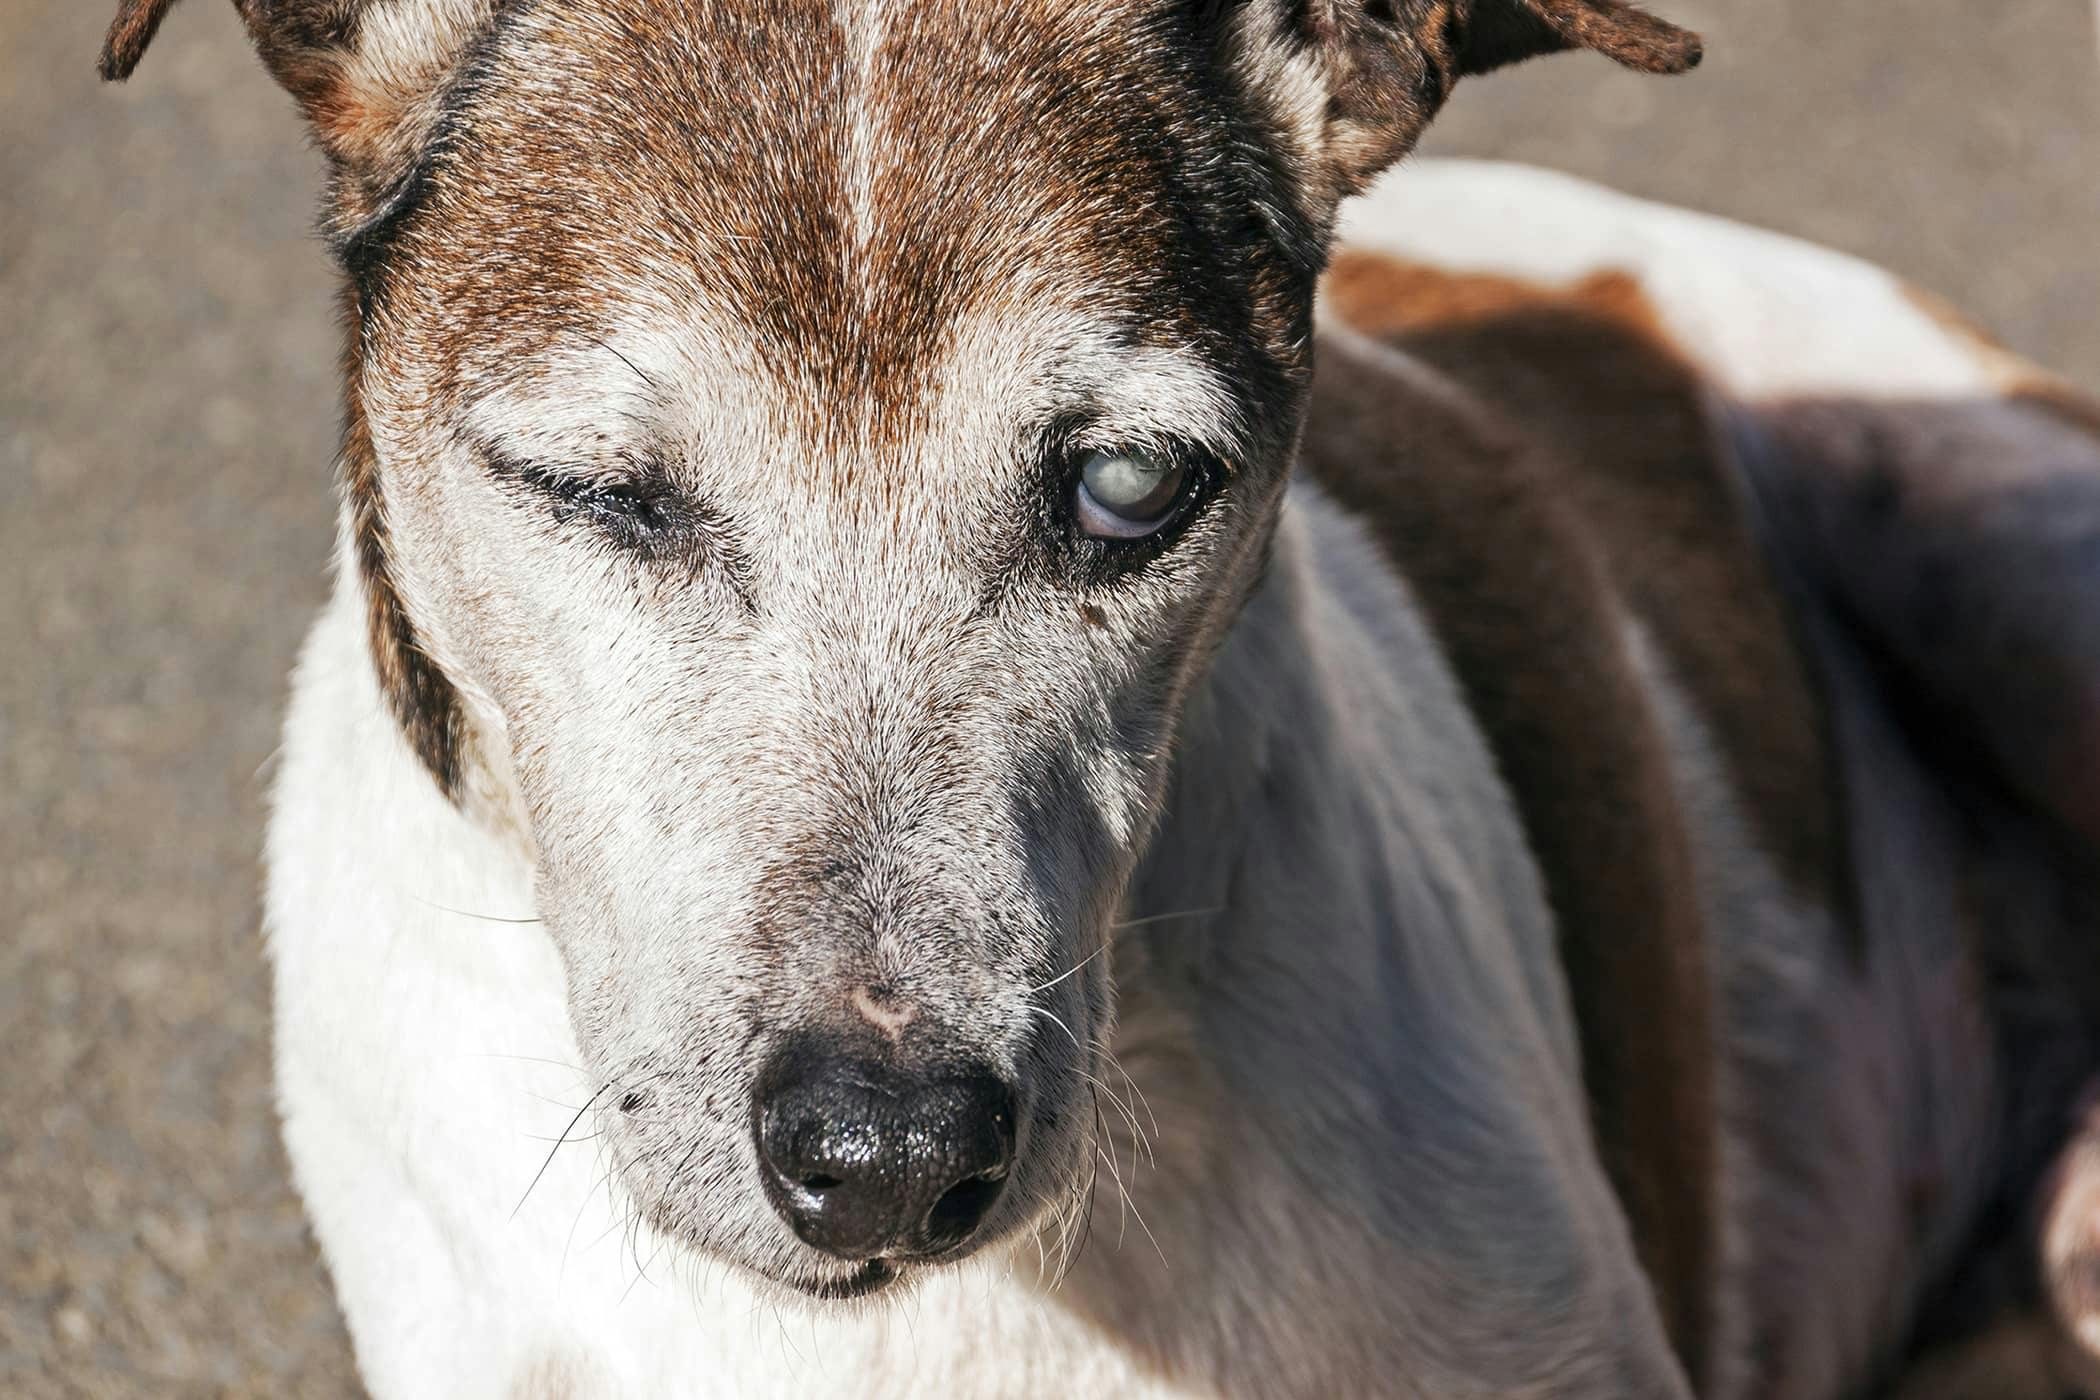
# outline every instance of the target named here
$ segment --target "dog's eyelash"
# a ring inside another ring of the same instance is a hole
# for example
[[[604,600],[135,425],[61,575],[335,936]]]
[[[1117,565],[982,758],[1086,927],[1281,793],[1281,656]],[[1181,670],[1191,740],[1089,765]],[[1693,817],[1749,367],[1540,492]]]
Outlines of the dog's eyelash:
[[[642,529],[661,529],[673,523],[674,502],[667,491],[654,483],[569,476],[550,472],[539,472],[524,478],[532,485],[554,498],[562,509],[557,512],[562,519],[584,511],[625,520]]]
[[[499,478],[528,488],[553,504],[556,519],[564,523],[584,515],[618,532],[639,538],[660,534],[683,523],[688,513],[676,489],[645,467],[628,476],[610,476],[505,460],[491,453],[489,462]]]
[[[748,556],[734,521],[673,482],[663,470],[639,459],[627,461],[628,474],[610,475],[515,462],[491,453],[484,456],[498,480],[511,489],[528,491],[550,505],[557,523],[590,526],[600,543],[654,564],[680,563],[696,571],[704,566],[724,580],[744,610],[755,610],[754,582]]]

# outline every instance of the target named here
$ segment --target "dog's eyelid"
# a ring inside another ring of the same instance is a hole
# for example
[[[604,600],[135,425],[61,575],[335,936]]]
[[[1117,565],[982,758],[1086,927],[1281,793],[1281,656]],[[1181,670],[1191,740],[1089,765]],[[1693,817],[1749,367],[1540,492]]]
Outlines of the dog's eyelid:
[[[674,533],[728,538],[727,522],[706,504],[683,491],[660,461],[626,452],[606,462],[544,461],[520,458],[498,448],[480,446],[476,450],[487,471],[501,485],[530,493],[553,504],[557,518],[565,521],[581,516],[593,517],[614,533],[638,545]]]
[[[1200,466],[1226,477],[1236,474],[1231,464],[1247,455],[1241,444],[1214,441],[1215,434],[1183,431],[1163,425],[1127,423],[1106,414],[1074,413],[1055,419],[1042,435],[1042,455],[1049,461],[1073,469],[1092,453],[1137,452],[1163,458],[1190,468]]]
[[[570,486],[580,491],[646,488],[667,491],[676,489],[671,471],[654,452],[622,448],[611,452],[570,453],[561,451],[523,450],[479,440],[468,440],[470,451],[494,475],[549,487]]]

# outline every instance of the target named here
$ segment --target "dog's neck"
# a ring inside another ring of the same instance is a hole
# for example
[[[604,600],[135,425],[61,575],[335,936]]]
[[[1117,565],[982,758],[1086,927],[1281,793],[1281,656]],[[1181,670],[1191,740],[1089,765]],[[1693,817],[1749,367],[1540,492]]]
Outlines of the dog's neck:
[[[1572,1028],[1554,963],[1547,909],[1521,835],[1437,645],[1359,527],[1303,480],[1286,506],[1270,568],[1185,715],[1167,807],[1113,935],[1117,1058],[1099,1112],[1118,1165],[1103,1163],[1090,1247],[1061,1297],[1112,1333],[1143,1316],[1154,1330],[1120,1338],[1165,1366],[1260,1366],[1275,1359],[1245,1353],[1296,1324],[1315,1330],[1373,1302],[1312,1289],[1284,1297],[1273,1281],[1320,1278],[1323,1241],[1371,1222],[1323,1218],[1316,1204],[1279,1217],[1263,1199],[1276,1177],[1264,1155],[1314,1121],[1350,1122],[1366,1160],[1334,1163],[1336,1173],[1377,1175],[1393,1153],[1463,1147],[1493,1155],[1538,1125],[1397,1125],[1381,1105],[1440,1102],[1487,1066],[1562,1092],[1578,1075]],[[1432,1224],[1421,1237],[1459,1255],[1479,1249],[1478,1241]],[[1318,986],[1316,1023],[1284,982]],[[1436,1281],[1395,1277],[1394,1293],[1435,1295]],[[1403,1214],[1416,1232],[1440,1207],[1426,1200]],[[1231,1318],[1203,1348],[1184,1343]]]
[[[1292,486],[1270,567],[1184,717],[1165,814],[1128,893],[1124,923],[1114,937],[1119,998],[1127,1009],[1153,971],[1171,970],[1178,985],[1203,957],[1231,955],[1235,941],[1272,939],[1278,900],[1304,899],[1287,923],[1305,924],[1323,909],[1362,908],[1359,897],[1408,873],[1375,865],[1359,828],[1397,823],[1405,830],[1396,847],[1413,856],[1439,835],[1461,827],[1498,863],[1492,885],[1528,956],[1551,958],[1542,898],[1503,790],[1481,777],[1493,770],[1436,641],[1364,532],[1316,486],[1301,479]],[[1253,874],[1282,851],[1293,856],[1288,870]],[[1346,829],[1357,836],[1322,842],[1319,835]],[[1265,907],[1246,905],[1255,881]],[[1336,929],[1337,940],[1359,936],[1360,930]]]

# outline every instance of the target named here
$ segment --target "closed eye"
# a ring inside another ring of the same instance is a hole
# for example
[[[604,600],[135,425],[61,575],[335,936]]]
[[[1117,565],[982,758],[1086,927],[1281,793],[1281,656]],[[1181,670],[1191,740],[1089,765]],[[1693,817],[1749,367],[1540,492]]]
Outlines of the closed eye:
[[[592,473],[571,472],[534,465],[513,467],[507,474],[547,498],[554,505],[556,518],[565,522],[582,515],[616,528],[654,534],[677,526],[683,513],[674,487],[650,476],[607,477]]]
[[[721,575],[748,610],[752,605],[750,569],[732,522],[677,484],[661,466],[640,457],[626,457],[614,468],[553,466],[513,460],[487,448],[481,453],[498,482],[549,509],[558,524],[588,529],[600,540],[645,561],[677,561]]]

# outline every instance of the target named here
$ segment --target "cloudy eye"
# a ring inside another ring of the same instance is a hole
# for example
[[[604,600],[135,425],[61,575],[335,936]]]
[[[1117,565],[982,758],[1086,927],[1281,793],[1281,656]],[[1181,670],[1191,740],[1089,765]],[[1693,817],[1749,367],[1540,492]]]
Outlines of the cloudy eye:
[[[1141,449],[1132,448],[1091,452],[1083,462],[1075,491],[1077,520],[1086,535],[1114,539],[1140,539],[1155,533],[1172,518],[1183,497],[1188,471],[1183,465]]]

